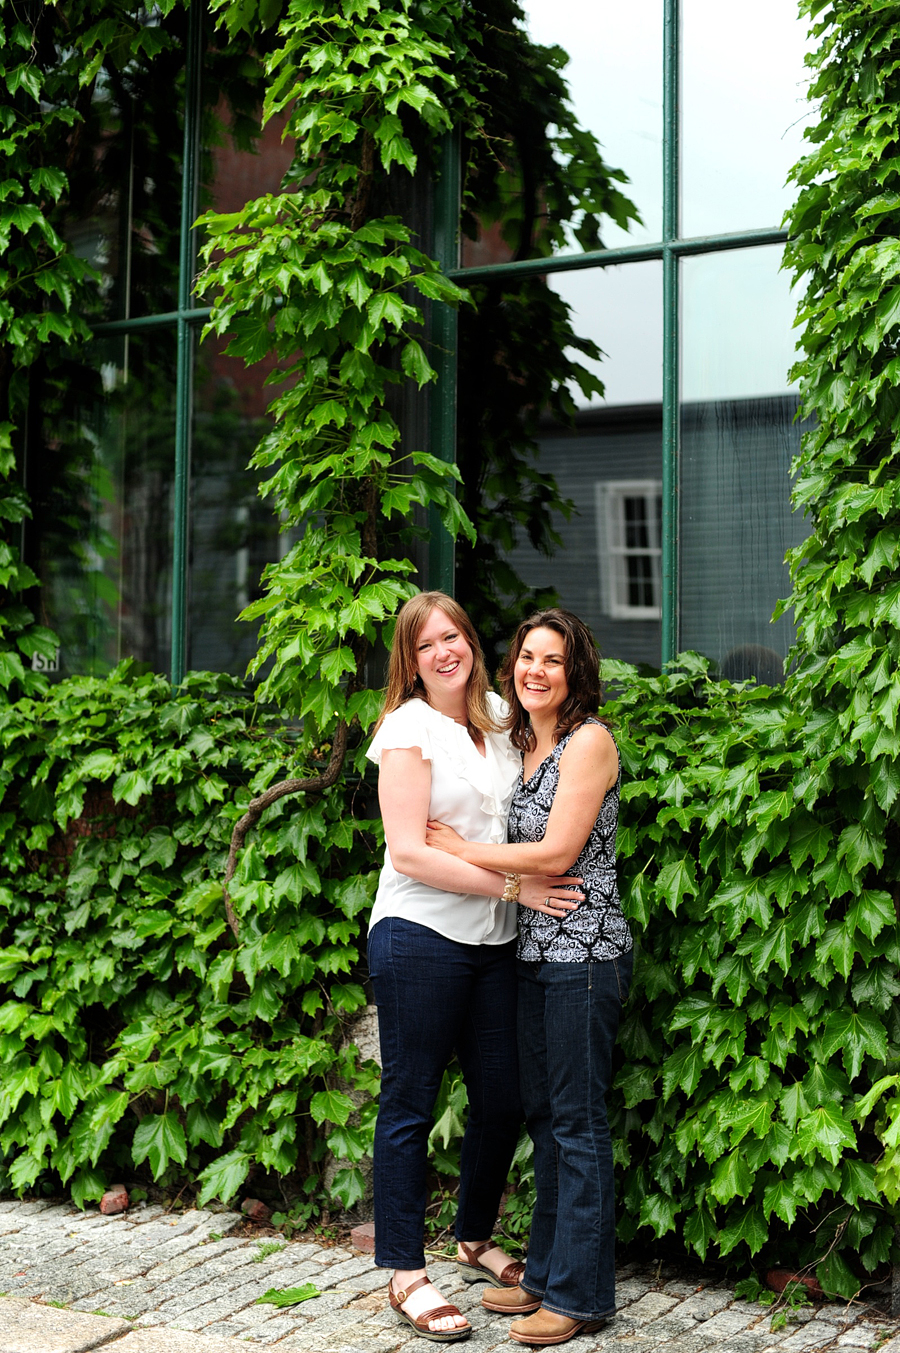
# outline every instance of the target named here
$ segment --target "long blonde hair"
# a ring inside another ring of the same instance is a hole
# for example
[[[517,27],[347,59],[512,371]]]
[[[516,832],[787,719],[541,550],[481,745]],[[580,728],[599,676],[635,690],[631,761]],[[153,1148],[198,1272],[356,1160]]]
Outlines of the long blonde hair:
[[[469,734],[497,732],[498,724],[488,701],[489,680],[481,646],[476,632],[466,613],[455,600],[438,590],[418,594],[405,603],[397,617],[390,657],[383,709],[373,731],[377,731],[386,716],[408,700],[416,698],[428,702],[428,696],[418,672],[417,641],[422,628],[434,610],[442,610],[467,641],[472,651],[473,664],[466,690],[466,713]]]

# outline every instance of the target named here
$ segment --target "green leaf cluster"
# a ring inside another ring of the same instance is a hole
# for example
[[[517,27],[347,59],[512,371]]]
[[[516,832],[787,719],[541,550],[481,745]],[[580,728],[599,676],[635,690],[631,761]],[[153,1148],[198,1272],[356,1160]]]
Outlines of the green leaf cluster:
[[[73,679],[54,686],[46,696],[0,707],[0,847],[5,885],[0,892],[0,1043],[7,1073],[0,1099],[0,1151],[8,1184],[19,1192],[54,1178],[67,1185],[78,1203],[100,1196],[112,1170],[166,1185],[186,1175],[200,1181],[202,1199],[233,1197],[252,1167],[313,1183],[319,1207],[326,1200],[321,1179],[327,1141],[350,1165],[331,1190],[337,1202],[362,1189],[356,1163],[370,1146],[372,1115],[356,1108],[378,1088],[377,1067],[360,1066],[345,1031],[366,998],[360,980],[360,941],[374,886],[380,824],[360,814],[369,793],[353,779],[315,800],[291,800],[271,813],[242,859],[230,898],[243,923],[239,945],[225,923],[221,880],[231,829],[251,796],[295,766],[296,740],[279,721],[260,727],[257,708],[233,679],[194,673],[175,693],[162,678],[136,675],[126,663],[107,680]]]
[[[627,1240],[647,1226],[659,1237],[673,1230],[698,1254],[815,1262],[836,1237],[871,1275],[891,1253],[893,1200],[885,1187],[882,1149],[861,1131],[872,1112],[863,1095],[900,1056],[900,1027],[896,1006],[900,944],[895,897],[900,859],[885,843],[886,822],[875,793],[846,762],[842,738],[824,740],[817,749],[829,773],[829,791],[809,792],[811,715],[790,682],[781,691],[720,681],[698,655],[685,655],[659,679],[607,663],[616,685],[609,712],[616,721],[625,777],[619,850],[622,902],[639,938],[635,993],[620,1035],[625,1063],[615,1084],[613,1121],[626,1213],[620,1232]]]

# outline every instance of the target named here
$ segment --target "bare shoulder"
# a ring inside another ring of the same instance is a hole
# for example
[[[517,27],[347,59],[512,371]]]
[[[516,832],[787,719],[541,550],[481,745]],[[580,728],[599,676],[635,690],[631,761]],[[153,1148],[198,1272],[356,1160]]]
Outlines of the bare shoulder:
[[[612,734],[607,726],[599,722],[592,722],[583,724],[574,731],[562,757],[568,756],[569,752],[578,749],[584,754],[595,755],[599,752],[617,757],[616,745]]]
[[[602,723],[587,723],[577,729],[560,757],[560,773],[570,768],[579,773],[590,771],[603,776],[611,786],[618,776],[619,759],[617,748],[610,730]]]

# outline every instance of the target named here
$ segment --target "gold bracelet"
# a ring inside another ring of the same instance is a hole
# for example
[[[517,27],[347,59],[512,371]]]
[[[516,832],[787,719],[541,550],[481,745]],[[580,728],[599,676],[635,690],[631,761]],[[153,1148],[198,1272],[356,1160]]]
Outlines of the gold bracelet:
[[[505,873],[505,885],[500,900],[507,903],[517,903],[519,898],[521,883],[521,877],[518,873],[510,872]]]

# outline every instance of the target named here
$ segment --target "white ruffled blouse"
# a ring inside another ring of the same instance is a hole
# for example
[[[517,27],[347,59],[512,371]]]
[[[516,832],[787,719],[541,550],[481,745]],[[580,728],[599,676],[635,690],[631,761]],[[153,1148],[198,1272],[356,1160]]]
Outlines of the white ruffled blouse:
[[[431,764],[430,817],[445,822],[467,840],[489,843],[505,843],[508,811],[521,765],[521,756],[512,747],[506,733],[492,733],[485,736],[485,756],[481,756],[466,728],[415,697],[387,715],[366,753],[368,758],[379,765],[384,750],[416,747]],[[516,937],[516,909],[496,899],[442,891],[399,873],[394,868],[387,848],[369,929],[386,917],[400,917],[419,923],[458,943],[498,945]],[[498,721],[506,714],[506,705],[492,691],[487,695]]]

